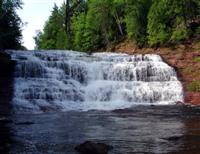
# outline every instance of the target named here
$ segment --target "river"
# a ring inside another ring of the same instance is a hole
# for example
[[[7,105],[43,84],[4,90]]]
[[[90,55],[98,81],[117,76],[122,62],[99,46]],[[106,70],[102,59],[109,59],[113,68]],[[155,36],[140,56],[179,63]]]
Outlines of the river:
[[[181,105],[171,106],[139,106],[132,108],[122,110],[108,111],[69,112],[55,113],[31,114],[10,115],[11,122],[0,125],[1,135],[1,141],[5,141],[3,145],[1,142],[1,149],[7,150],[7,152],[15,154],[18,153],[29,153],[38,154],[43,153],[76,154],[74,147],[79,144],[87,140],[106,143],[114,147],[110,154],[115,154],[152,153],[158,154],[162,153],[197,154],[200,152],[200,109],[198,108]]]

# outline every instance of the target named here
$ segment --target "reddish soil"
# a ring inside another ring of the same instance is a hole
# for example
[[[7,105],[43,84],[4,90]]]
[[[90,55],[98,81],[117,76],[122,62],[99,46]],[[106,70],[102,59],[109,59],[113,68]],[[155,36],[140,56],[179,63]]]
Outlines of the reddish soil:
[[[185,95],[185,102],[194,105],[200,105],[200,90],[189,90],[188,87],[192,82],[197,81],[195,82],[200,82],[200,43],[199,38],[198,40],[185,43],[184,45],[178,45],[168,48],[170,47],[150,48],[144,48],[140,49],[136,47],[133,43],[129,42],[122,42],[116,45],[111,48],[107,48],[106,51],[119,52],[121,52],[131,54],[157,54],[161,56],[168,64],[176,69],[179,79],[183,84]]]

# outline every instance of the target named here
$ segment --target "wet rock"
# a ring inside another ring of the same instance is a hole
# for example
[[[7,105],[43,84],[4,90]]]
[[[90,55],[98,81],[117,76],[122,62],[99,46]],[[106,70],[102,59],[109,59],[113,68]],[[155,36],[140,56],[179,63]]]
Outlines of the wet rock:
[[[180,101],[176,102],[177,105],[183,105],[184,103]]]
[[[15,125],[30,125],[34,124],[34,122],[26,121],[28,122],[23,122],[15,123]]]
[[[11,56],[5,52],[1,50],[0,51],[0,56],[6,58],[7,59],[11,59]]]
[[[194,105],[199,105],[200,103],[200,92],[186,92],[185,95],[185,102],[188,103],[188,102]]]
[[[12,120],[4,117],[1,117],[0,119],[0,123],[6,124],[14,122]]]
[[[96,143],[91,141],[87,141],[75,147],[75,150],[79,152],[81,154],[108,154],[108,151],[112,149],[113,149],[113,147],[109,145],[107,145],[103,143]]]
[[[27,60],[27,57],[23,56],[19,56],[19,58],[18,56],[19,60]]]
[[[171,136],[173,137],[163,138],[162,139],[170,141],[177,141],[183,138],[183,136]]]
[[[10,76],[10,75],[13,71],[15,65],[15,61],[11,60],[11,56],[5,52],[4,51],[0,51],[0,77],[6,77]]]
[[[123,114],[124,113],[132,113],[134,111],[130,109],[116,109],[111,112]]]

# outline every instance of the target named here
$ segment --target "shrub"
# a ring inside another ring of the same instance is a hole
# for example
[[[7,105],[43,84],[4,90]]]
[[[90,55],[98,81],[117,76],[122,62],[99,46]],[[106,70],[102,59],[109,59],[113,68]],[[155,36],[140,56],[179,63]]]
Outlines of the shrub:
[[[200,92],[200,80],[196,81],[194,81],[190,83],[187,87],[187,90],[190,91],[196,92]]]

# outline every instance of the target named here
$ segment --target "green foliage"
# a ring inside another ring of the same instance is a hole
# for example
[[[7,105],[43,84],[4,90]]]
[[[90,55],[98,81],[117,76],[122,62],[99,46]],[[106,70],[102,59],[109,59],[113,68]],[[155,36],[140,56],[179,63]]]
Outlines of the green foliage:
[[[100,47],[101,45],[101,37],[100,28],[98,24],[99,22],[96,17],[96,13],[95,10],[90,9],[87,14],[85,24],[85,28],[84,37],[85,39],[83,44],[84,44],[86,50],[94,50]],[[95,17],[94,15],[95,13]]]
[[[157,45],[172,42],[178,42],[182,40],[187,39],[190,35],[190,31],[189,22],[196,17],[198,13],[197,0],[153,0],[153,4],[149,12],[148,17],[148,32],[149,36],[148,37],[148,41],[150,45]]]
[[[198,32],[198,26],[191,26],[199,14],[200,10],[199,8],[200,4],[199,0],[87,0],[89,1],[81,0],[69,0],[59,8],[55,6],[50,17],[47,21],[42,32],[37,34],[35,38],[36,48],[43,49],[69,49],[81,51],[91,51],[108,46],[127,37],[130,40],[134,41],[139,47],[163,45],[170,43],[171,44],[175,44],[189,38],[194,35],[195,31]]]
[[[150,0],[137,0],[133,1],[129,1],[127,2],[127,6],[125,20],[126,21],[128,38],[131,39],[132,39],[140,46],[142,46],[146,44],[147,42],[147,18],[149,10],[152,4],[152,1]]]
[[[171,37],[171,40],[175,42],[179,42],[184,40],[188,38],[189,38],[189,31],[185,25],[183,24],[178,26],[174,29],[174,30]]]
[[[200,42],[198,41],[197,43],[196,41],[197,51],[200,52]]]
[[[110,13],[110,0],[101,0],[103,1],[95,0],[91,0],[88,6],[89,8],[86,19],[86,31],[84,36],[86,37],[86,41],[84,44],[86,45],[86,49],[94,50],[102,46],[102,44],[106,45],[111,42],[112,36],[112,32],[111,25],[112,25],[111,21],[112,21]]]
[[[126,27],[125,24],[125,18],[126,6],[126,2],[123,0],[113,0],[112,4],[111,13],[113,19],[114,19],[112,27],[113,31],[114,29],[115,36],[115,40],[122,38],[126,37],[125,36]]]
[[[171,31],[170,27],[169,27],[171,20],[170,6],[168,5],[166,0],[154,0],[151,8],[148,15],[148,43],[151,45],[162,44],[169,40]]]
[[[200,27],[199,25],[196,29],[195,34],[198,35],[200,34]]]
[[[33,38],[35,42],[35,49],[39,49],[41,46],[41,38],[42,32],[41,31],[37,31],[36,34],[37,35],[33,37]]]
[[[73,25],[72,25],[74,37],[74,47],[76,50],[85,51],[91,51],[110,44],[113,40],[115,40],[118,34],[116,31],[118,31],[117,25],[119,26],[121,23],[117,17],[115,19],[113,14],[117,15],[116,14],[116,12],[112,11],[112,7],[114,3],[111,2],[113,1],[107,0],[101,0],[103,1],[95,0],[91,0],[88,5],[88,9],[87,13],[84,12],[73,18]]]
[[[62,10],[59,10],[57,6],[55,5],[54,7],[51,15],[46,23],[44,27],[43,33],[40,33],[36,40],[38,40],[40,41],[35,43],[39,43],[37,45],[38,49],[65,49],[66,46],[67,48],[67,41],[66,43],[67,37],[64,31],[64,15],[62,14]],[[61,42],[64,41],[65,41],[65,43]],[[64,32],[64,35],[63,33]],[[65,46],[62,46],[63,45]]]
[[[20,19],[16,12],[17,9],[21,8],[21,4],[22,4],[20,0],[1,0],[0,3],[0,49],[18,49],[22,48],[21,45],[21,24],[22,24]]]
[[[200,81],[195,81],[191,82],[187,87],[188,92],[189,91],[196,92],[200,92]]]
[[[57,33],[56,38],[56,49],[67,49],[69,45],[68,46],[69,43],[68,38],[65,32],[64,28],[60,28]]]
[[[195,62],[200,62],[200,57],[197,57],[195,58],[194,59]]]
[[[100,41],[102,41],[101,43],[105,45],[109,44],[113,39],[114,37],[112,27],[113,21],[111,13],[112,1],[108,0],[100,0],[102,1],[96,0],[91,0],[89,4],[89,8],[87,16],[86,27],[89,28],[89,29],[97,32],[97,35],[99,32],[100,37],[105,38]]]
[[[73,27],[72,25],[73,29],[74,37],[74,42],[73,46],[75,50],[80,51],[87,51],[87,47],[84,45],[86,40],[85,39],[85,32],[86,28],[85,25],[86,17],[85,13],[82,13],[77,16],[73,18]]]

